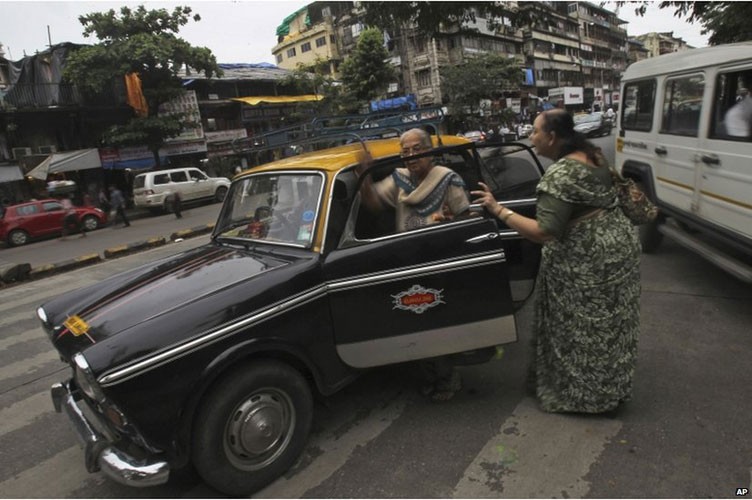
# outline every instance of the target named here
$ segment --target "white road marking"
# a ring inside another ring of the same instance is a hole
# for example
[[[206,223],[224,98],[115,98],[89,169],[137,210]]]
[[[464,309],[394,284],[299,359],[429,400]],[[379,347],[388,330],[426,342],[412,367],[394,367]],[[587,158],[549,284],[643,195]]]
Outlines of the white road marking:
[[[536,401],[531,398],[525,398],[500,428],[498,434],[488,442],[465,472],[455,488],[453,498],[582,498],[589,492],[590,484],[582,479],[599,456],[610,439],[618,433],[622,426],[621,422],[604,417],[590,416],[573,416],[545,413],[538,409]]]
[[[53,350],[49,350],[19,361],[2,366],[0,366],[0,380],[5,380],[14,377],[31,374],[38,368],[51,361],[59,361],[61,369],[64,365],[60,360],[59,354]]]
[[[365,445],[386,430],[403,412],[406,404],[404,399],[393,400],[385,407],[380,407],[366,418],[360,421],[343,435],[336,435],[320,436],[309,441],[309,446],[319,449],[323,452],[302,470],[292,476],[290,480],[282,477],[254,495],[253,498],[302,498],[306,491],[319,485],[328,478],[347,462],[355,449]]]
[[[32,423],[34,419],[48,413],[53,413],[54,409],[49,391],[35,394],[25,399],[19,401],[0,411],[0,436],[4,435],[21,428]]]
[[[40,338],[47,338],[40,326],[38,329],[27,330],[21,333],[9,336],[4,338],[0,338],[0,350],[4,350],[14,345],[30,340]]]

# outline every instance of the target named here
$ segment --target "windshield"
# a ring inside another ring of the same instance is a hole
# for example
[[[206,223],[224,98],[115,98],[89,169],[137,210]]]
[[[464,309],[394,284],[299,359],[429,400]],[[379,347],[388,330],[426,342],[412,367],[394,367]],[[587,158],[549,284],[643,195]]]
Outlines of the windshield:
[[[215,233],[217,237],[247,240],[259,240],[308,247],[313,241],[320,202],[324,175],[317,173],[292,173],[288,174],[259,174],[235,181],[225,201],[225,205]]]

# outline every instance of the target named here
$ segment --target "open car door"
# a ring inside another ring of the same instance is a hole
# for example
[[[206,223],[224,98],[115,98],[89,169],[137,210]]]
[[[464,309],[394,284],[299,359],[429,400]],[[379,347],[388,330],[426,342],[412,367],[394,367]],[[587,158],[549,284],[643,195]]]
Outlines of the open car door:
[[[474,350],[516,341],[515,302],[510,285],[511,278],[532,279],[537,271],[539,248],[533,248],[527,256],[518,234],[505,230],[501,221],[480,213],[400,233],[395,232],[394,213],[370,214],[361,203],[354,175],[350,171],[341,173],[338,180],[354,189],[346,224],[337,246],[324,259],[324,272],[328,287],[337,351],[342,360],[350,366],[361,368],[409,361]],[[452,168],[462,177],[468,190],[476,189],[479,179],[501,189],[500,182],[509,166],[496,161],[496,170],[490,169],[481,153],[470,144],[457,147],[441,148],[416,156],[433,155],[436,163]],[[520,197],[508,205],[521,213],[534,216],[534,185],[541,174],[533,168],[536,178],[525,179],[532,184],[532,197]],[[363,175],[373,175],[376,182],[403,164],[396,158],[375,165]]]

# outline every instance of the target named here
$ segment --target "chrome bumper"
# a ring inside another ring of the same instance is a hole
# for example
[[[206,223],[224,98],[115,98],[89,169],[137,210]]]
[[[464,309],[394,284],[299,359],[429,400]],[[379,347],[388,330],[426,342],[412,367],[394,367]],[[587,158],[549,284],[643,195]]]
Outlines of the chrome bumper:
[[[85,454],[85,463],[87,471],[91,473],[101,471],[107,476],[117,482],[128,486],[143,487],[153,486],[166,483],[169,476],[169,466],[167,462],[148,459],[137,459],[112,445],[105,436],[94,427],[77,403],[68,385],[64,383],[57,383],[52,386],[51,391],[52,400],[56,411],[60,414],[64,410],[70,419],[83,447]]]

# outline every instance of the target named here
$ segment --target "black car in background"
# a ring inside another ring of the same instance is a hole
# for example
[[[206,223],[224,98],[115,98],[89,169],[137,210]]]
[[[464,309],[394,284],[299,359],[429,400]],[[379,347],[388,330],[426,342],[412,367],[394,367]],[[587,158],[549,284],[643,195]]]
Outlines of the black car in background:
[[[170,472],[192,464],[207,484],[230,495],[247,495],[277,478],[292,466],[304,448],[311,427],[314,394],[331,395],[368,368],[453,354],[458,363],[480,363],[492,359],[497,345],[517,341],[514,311],[532,290],[541,250],[498,220],[475,210],[475,214],[397,234],[392,213],[375,216],[360,206],[359,186],[367,175],[378,181],[402,165],[398,138],[349,144],[290,157],[245,171],[234,178],[208,244],[126,272],[51,300],[36,311],[50,340],[71,368],[72,376],[51,388],[56,410],[66,412],[85,445],[85,467],[127,485],[148,486],[166,482]],[[483,180],[505,206],[528,216],[535,216],[535,188],[544,170],[530,148],[522,144],[497,145],[484,151],[463,137],[434,137],[434,150],[414,156],[431,156],[460,175],[470,190]],[[354,170],[366,147],[375,162],[359,177]]]
[[[574,115],[575,130],[584,134],[588,137],[597,137],[610,135],[613,127],[613,122],[602,112],[594,112],[592,113]]]

